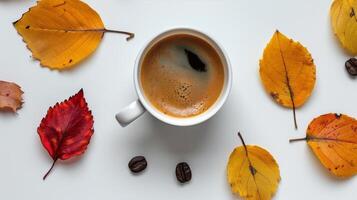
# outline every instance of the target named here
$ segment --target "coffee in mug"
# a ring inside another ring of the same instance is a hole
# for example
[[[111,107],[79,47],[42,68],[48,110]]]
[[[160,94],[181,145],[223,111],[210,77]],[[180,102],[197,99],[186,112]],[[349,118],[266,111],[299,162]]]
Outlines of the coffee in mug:
[[[225,78],[224,63],[221,56],[208,40],[192,33],[178,33],[162,38],[150,45],[144,53],[140,65],[140,82],[145,98],[158,110],[163,113],[172,117],[181,118],[193,117],[202,114],[212,106],[219,98],[224,86]]]

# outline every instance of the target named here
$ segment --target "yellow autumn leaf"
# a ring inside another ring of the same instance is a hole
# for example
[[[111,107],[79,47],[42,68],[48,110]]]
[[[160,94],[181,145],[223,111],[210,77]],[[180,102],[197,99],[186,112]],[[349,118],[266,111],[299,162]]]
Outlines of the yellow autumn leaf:
[[[66,69],[78,63],[95,51],[100,43],[105,32],[113,32],[127,34],[129,39],[133,37],[133,33],[105,29],[102,21],[99,15],[91,8],[86,4],[78,0],[42,0],[37,2],[37,5],[33,7],[21,17],[18,21],[14,22],[14,25],[19,34],[22,36],[28,47],[32,52],[34,58],[40,60],[41,64],[52,69]]]
[[[295,42],[278,31],[276,31],[271,40],[264,51],[263,57],[260,61],[260,77],[265,88],[265,89],[277,103],[285,107],[293,109],[295,128],[297,128],[295,109],[302,106],[307,100],[311,94],[315,84],[316,78],[316,69],[311,55],[306,48],[302,46],[299,42]]]
[[[344,48],[350,53],[357,56],[357,18],[356,14],[357,8],[357,0],[334,0],[331,7],[330,11],[332,27],[335,34]]]
[[[357,120],[346,115],[330,114],[326,114],[314,119],[309,125],[307,130],[306,137],[301,139],[293,139],[289,142],[300,141],[306,141],[317,157],[324,166],[327,169],[334,175],[338,177],[349,177],[357,174]]]
[[[239,132],[239,136],[244,146],[237,147],[231,154],[228,162],[227,169],[228,181],[231,186],[232,192],[247,200],[270,200],[277,190],[280,180],[280,173],[278,164],[269,152],[259,146],[245,145],[244,141],[242,137]]]

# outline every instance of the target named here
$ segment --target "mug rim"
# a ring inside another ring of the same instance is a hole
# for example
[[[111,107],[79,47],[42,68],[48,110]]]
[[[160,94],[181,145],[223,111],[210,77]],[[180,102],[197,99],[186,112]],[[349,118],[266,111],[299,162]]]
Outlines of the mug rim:
[[[141,103],[148,112],[156,118],[165,123],[176,126],[191,126],[199,124],[209,119],[213,116],[219,111],[226,101],[229,95],[231,90],[232,80],[232,70],[230,62],[226,52],[220,44],[216,41],[209,35],[201,31],[196,30],[191,28],[180,27],[176,28],[171,28],[154,35],[151,39],[146,42],[144,46],[140,51],[136,59],[134,70],[134,81],[135,89]],[[214,104],[206,111],[195,116],[184,118],[175,117],[167,115],[161,112],[156,108],[152,104],[145,96],[140,83],[140,75],[141,61],[147,48],[155,42],[155,40],[159,40],[158,41],[171,32],[175,35],[175,32],[186,32],[199,35],[196,37],[202,37],[209,40],[210,43],[214,45],[215,50],[219,52],[220,55],[224,60],[225,75],[224,84],[220,95]]]

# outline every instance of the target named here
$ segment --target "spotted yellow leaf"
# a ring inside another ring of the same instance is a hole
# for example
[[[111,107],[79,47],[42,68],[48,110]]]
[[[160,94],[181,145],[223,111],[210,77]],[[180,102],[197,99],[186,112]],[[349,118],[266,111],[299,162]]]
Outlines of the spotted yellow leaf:
[[[246,200],[270,200],[277,191],[280,180],[280,173],[278,164],[269,152],[259,146],[245,145],[244,141],[240,133],[239,136],[244,146],[237,147],[231,154],[228,162],[227,169],[228,181],[231,187],[233,193],[238,195]]]
[[[357,18],[356,14],[357,8],[357,0],[334,0],[331,7],[330,11],[332,27],[335,34],[339,40],[342,46],[350,53],[357,56]]]

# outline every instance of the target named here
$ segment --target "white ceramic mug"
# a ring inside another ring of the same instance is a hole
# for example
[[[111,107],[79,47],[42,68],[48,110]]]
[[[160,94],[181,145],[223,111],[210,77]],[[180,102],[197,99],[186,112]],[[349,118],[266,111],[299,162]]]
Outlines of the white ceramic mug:
[[[138,56],[135,64],[134,73],[134,82],[136,91],[139,98],[116,114],[116,118],[120,125],[124,127],[131,123],[140,116],[146,111],[147,111],[155,117],[160,120],[168,124],[179,126],[189,126],[198,124],[207,120],[213,116],[220,109],[227,99],[231,89],[232,79],[232,70],[227,55],[220,45],[219,45],[210,37],[202,32],[187,28],[176,28],[164,32],[158,35],[148,42],[145,46],[140,52]],[[225,79],[223,88],[219,97],[213,105],[206,111],[196,116],[184,118],[179,118],[170,116],[163,113],[159,110],[155,108],[145,96],[143,89],[141,85],[140,76],[141,64],[145,55],[150,48],[159,41],[169,36],[178,34],[190,34],[205,40],[214,47],[220,56],[224,66]]]

